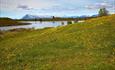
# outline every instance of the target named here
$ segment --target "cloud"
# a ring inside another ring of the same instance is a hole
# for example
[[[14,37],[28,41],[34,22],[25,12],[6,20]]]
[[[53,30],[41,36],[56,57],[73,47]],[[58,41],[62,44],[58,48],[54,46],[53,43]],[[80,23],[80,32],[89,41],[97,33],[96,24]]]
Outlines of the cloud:
[[[18,5],[17,8],[25,10],[31,10],[34,9],[26,5]]]
[[[49,8],[44,8],[40,10],[44,11],[57,12],[70,12],[78,10],[78,8],[76,7],[68,7],[60,5],[56,5],[54,6],[53,6]]]
[[[104,3],[97,3],[90,5],[85,6],[85,8],[89,9],[93,9],[106,8],[113,8],[115,6],[111,4],[106,2],[102,2]]]

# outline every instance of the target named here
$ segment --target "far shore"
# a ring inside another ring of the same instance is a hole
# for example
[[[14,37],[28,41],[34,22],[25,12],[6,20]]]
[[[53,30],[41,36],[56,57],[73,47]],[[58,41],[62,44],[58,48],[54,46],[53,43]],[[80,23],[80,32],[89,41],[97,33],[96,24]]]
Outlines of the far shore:
[[[9,18],[0,18],[0,27],[8,26],[12,26],[23,25],[27,25],[31,23],[23,23],[13,20]]]
[[[0,23],[0,27],[10,26],[14,26],[23,25],[28,25],[32,23],[21,23],[9,24],[4,24]]]

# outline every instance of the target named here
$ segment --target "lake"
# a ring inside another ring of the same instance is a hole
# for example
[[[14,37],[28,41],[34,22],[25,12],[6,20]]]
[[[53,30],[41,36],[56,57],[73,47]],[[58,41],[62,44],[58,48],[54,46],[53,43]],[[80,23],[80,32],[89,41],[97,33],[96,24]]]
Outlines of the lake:
[[[67,25],[67,21],[54,21],[56,22],[48,21],[41,22],[39,21],[21,21],[21,23],[26,23],[24,24],[28,23],[32,23],[28,25],[22,25],[14,26],[10,26],[0,27],[0,29],[1,31],[14,29],[23,28],[30,29],[28,28],[40,29],[48,27],[55,27]]]

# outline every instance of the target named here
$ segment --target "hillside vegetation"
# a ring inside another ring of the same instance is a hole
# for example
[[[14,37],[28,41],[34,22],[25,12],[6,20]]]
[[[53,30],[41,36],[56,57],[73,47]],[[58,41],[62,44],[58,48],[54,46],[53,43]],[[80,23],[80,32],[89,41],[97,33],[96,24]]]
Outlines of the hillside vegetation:
[[[7,32],[1,32],[0,35],[0,70],[115,70],[115,15],[110,15],[112,16],[101,17],[89,20],[85,21],[87,22],[73,24],[65,26],[57,27],[58,28],[53,28],[38,30],[30,30]]]

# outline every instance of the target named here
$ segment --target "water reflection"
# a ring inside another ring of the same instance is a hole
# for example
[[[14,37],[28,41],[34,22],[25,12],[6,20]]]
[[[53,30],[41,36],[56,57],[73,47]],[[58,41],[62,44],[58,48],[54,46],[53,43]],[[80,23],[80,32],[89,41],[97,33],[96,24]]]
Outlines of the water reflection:
[[[49,20],[49,22],[35,21],[21,21],[21,23],[26,23],[24,24],[28,23],[32,23],[29,25],[24,25],[14,26],[10,26],[0,27],[0,30],[8,30],[20,28],[30,28],[39,29],[47,27],[54,27],[67,25],[67,21],[58,21],[50,22]]]

